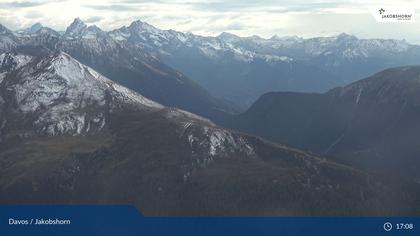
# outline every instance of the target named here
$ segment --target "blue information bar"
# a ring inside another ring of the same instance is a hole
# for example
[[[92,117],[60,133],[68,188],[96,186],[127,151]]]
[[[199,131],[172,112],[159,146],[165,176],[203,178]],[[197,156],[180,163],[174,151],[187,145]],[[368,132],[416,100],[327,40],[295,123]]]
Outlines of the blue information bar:
[[[124,236],[129,235],[149,235],[158,236],[162,235],[197,236],[203,235],[208,236],[238,235],[243,236],[256,236],[321,235],[348,236],[401,235],[420,235],[420,217],[144,217],[134,207],[128,206],[0,206],[0,236],[40,235],[44,236],[87,235],[99,235],[103,236],[112,235]]]

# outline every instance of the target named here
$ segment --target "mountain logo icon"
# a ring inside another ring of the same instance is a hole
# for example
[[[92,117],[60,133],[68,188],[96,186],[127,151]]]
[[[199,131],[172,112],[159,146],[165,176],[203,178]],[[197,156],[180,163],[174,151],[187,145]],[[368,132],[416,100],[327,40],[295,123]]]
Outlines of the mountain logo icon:
[[[382,15],[385,11],[382,7],[379,11],[380,15]]]

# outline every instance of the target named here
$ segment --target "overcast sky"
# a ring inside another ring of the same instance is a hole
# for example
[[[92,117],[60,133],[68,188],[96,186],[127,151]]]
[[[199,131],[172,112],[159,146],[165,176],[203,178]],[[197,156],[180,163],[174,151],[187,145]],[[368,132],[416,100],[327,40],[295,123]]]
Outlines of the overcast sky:
[[[267,38],[276,34],[280,36],[295,35],[306,37],[334,35],[344,32],[363,38],[392,38],[405,39],[411,42],[420,43],[420,19],[418,14],[416,23],[407,24],[399,23],[376,23],[367,6],[376,5],[400,5],[411,6],[420,12],[420,0],[369,0],[334,0],[330,1],[322,0],[315,1],[311,0],[203,0],[66,0],[24,0],[20,1],[0,0],[0,23],[12,29],[24,28],[38,22],[57,30],[63,30],[71,23],[74,18],[79,17],[89,24],[95,24],[105,30],[127,25],[134,20],[142,20],[162,29],[170,29],[204,35],[217,35],[224,31],[244,36],[258,35]]]

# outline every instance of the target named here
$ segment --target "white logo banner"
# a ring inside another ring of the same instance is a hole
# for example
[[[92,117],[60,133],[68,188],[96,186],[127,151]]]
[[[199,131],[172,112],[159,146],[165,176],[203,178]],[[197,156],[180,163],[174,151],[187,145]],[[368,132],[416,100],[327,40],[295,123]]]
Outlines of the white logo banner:
[[[415,12],[414,8],[410,7],[390,6],[372,6],[368,8],[378,23],[379,22],[384,23],[388,22],[399,23],[411,23],[415,22],[414,15],[415,17]]]

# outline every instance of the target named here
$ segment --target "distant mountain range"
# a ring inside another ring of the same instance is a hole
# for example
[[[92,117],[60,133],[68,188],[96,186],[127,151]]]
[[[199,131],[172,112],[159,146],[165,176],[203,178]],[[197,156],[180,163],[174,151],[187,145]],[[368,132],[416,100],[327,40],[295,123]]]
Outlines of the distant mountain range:
[[[325,94],[282,92],[264,94],[247,112],[235,117],[231,126],[250,133],[262,136],[274,141],[283,143],[331,157],[331,159],[375,172],[404,176],[420,181],[420,175],[418,171],[420,164],[419,154],[420,150],[420,90],[420,67],[416,66],[387,69],[370,77],[353,83],[347,86],[333,89]]]
[[[93,25],[89,27],[78,18],[65,31],[60,33],[37,24],[27,29],[13,32],[1,26],[0,31],[1,37],[0,50],[6,50],[21,44],[36,44],[65,51],[77,59],[122,84],[130,87],[148,97],[166,105],[173,105],[212,118],[220,119],[224,117],[223,111],[245,110],[262,95],[268,92],[286,91],[309,92],[324,92],[332,88],[350,83],[384,69],[397,66],[420,64],[420,46],[407,43],[403,40],[383,39],[359,39],[351,35],[343,34],[331,37],[322,37],[306,39],[295,36],[282,37],[274,36],[268,40],[257,36],[249,37],[241,37],[228,33],[223,33],[216,37],[207,37],[170,30],[161,30],[143,21],[135,21],[128,26],[106,32]],[[182,85],[172,81],[182,81]],[[183,88],[183,93],[177,92]],[[192,83],[192,79],[199,84]],[[150,77],[154,80],[144,79]],[[204,87],[209,93],[204,92]]]
[[[297,37],[281,37],[275,36],[269,39],[264,39],[257,36],[249,37],[241,37],[224,32],[217,37],[206,37],[169,30],[161,30],[141,21],[135,21],[128,27],[124,27],[110,32],[111,37],[119,41],[141,45],[170,65],[186,74],[198,82],[212,94],[233,103],[242,109],[247,108],[264,93],[276,91],[322,92],[363,78],[386,68],[405,65],[420,64],[420,46],[410,44],[402,40],[370,39],[359,39],[351,35],[343,34],[331,37],[324,37],[305,39]]]
[[[418,214],[419,188],[414,184],[374,176],[343,165],[337,164],[299,150],[268,142],[258,138],[224,129],[203,118],[184,111],[165,107],[113,82],[94,70],[62,52],[34,53],[32,49],[19,53],[3,53],[0,57],[0,204],[36,204],[134,204],[146,215],[402,215]]]

